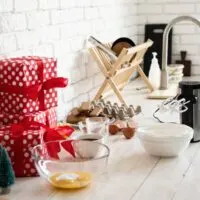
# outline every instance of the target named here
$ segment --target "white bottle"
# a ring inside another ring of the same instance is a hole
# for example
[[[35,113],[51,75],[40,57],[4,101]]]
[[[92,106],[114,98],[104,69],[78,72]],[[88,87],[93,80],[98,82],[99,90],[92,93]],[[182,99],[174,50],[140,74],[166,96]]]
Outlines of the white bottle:
[[[157,58],[156,59],[157,53],[155,52],[151,53],[153,54],[153,57],[151,63],[149,74],[149,80],[151,83],[154,89],[158,89],[160,86],[160,82],[161,70],[160,70]]]

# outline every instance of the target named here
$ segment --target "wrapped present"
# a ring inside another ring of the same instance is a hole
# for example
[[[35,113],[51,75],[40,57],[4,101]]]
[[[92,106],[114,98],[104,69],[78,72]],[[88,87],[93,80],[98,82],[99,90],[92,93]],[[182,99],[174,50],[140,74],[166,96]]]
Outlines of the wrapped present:
[[[45,110],[49,108],[57,106],[57,93],[55,88],[60,87],[67,87],[68,80],[61,77],[57,77],[56,72],[56,68],[57,64],[55,58],[35,57],[23,57],[19,58],[15,58],[0,60],[0,111],[12,114],[16,114],[23,113],[23,114],[35,112],[41,110]]]
[[[47,142],[55,140],[62,140],[71,135],[74,130],[74,129],[68,126],[62,127],[60,127],[66,135],[62,135],[55,129],[51,129],[44,125],[41,125],[41,123],[35,122],[33,123],[32,121],[28,120],[24,120],[22,123],[18,124],[14,124],[10,126],[1,127],[0,130],[0,144],[4,146],[8,152],[9,155],[12,163],[16,178],[17,177],[36,176],[38,175],[34,165],[34,162],[32,158],[31,151],[34,146],[38,145],[41,141],[46,142]]]
[[[23,114],[15,114],[1,113],[0,116],[0,127],[12,124],[16,124],[21,122],[23,120],[28,118],[29,119],[34,121],[39,122],[46,125],[50,127],[55,127],[57,124],[57,120],[56,107],[48,109],[45,111],[40,111],[35,113]]]
[[[45,111],[46,115],[46,125],[50,127],[56,127],[57,125],[57,115],[56,108],[51,108]]]
[[[8,125],[7,127],[1,128],[0,133],[0,142],[6,149],[10,157],[13,167],[15,174],[15,176],[19,177],[28,176],[37,176],[37,172],[34,165],[34,162],[31,155],[31,148],[35,146],[36,145],[40,144],[40,135],[44,134],[45,130],[41,128],[42,129],[36,130],[29,130],[25,131],[20,135],[16,135],[11,133],[10,128]]]

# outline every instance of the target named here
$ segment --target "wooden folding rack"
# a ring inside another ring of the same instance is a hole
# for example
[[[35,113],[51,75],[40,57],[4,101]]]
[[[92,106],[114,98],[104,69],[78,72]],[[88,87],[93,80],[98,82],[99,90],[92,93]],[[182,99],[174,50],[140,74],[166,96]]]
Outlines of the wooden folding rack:
[[[101,71],[105,78],[104,82],[103,83],[99,89],[94,99],[95,100],[102,98],[105,93],[112,89],[118,98],[121,103],[125,104],[126,107],[127,105],[120,91],[121,90],[122,90],[132,76],[135,70],[138,72],[150,90],[151,91],[154,89],[146,76],[140,66],[143,60],[143,58],[148,48],[153,44],[152,40],[148,39],[147,42],[144,43],[131,48],[123,48],[123,49],[118,57],[114,63],[111,63],[111,62],[107,54],[97,47],[93,47],[89,49],[90,52],[94,58],[98,65]],[[111,48],[111,44],[107,42],[106,47]]]

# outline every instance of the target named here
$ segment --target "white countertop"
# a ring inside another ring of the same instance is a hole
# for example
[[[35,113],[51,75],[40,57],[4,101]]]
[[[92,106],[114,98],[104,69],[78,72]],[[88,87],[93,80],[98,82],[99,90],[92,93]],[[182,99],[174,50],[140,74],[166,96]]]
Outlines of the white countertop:
[[[200,179],[200,143],[190,144],[189,148],[179,157],[175,158],[166,158],[154,157],[147,154],[140,144],[137,136],[129,140],[124,139],[120,134],[116,136],[110,136],[111,144],[111,154],[109,159],[108,170],[87,188],[77,191],[65,191],[53,189],[40,177],[32,178],[20,178],[16,180],[16,184],[12,188],[10,195],[0,196],[0,200],[62,200],[66,199],[71,200],[200,200],[200,191],[199,187]],[[143,114],[136,119],[139,125],[155,123],[157,122],[152,118],[152,114],[156,107],[162,101],[156,100],[151,100],[145,99],[146,93],[145,91],[136,91],[135,89],[141,81],[134,81],[126,87],[123,93],[128,103],[142,106]],[[178,120],[178,116],[174,116],[170,119]],[[198,80],[200,78],[195,76],[194,80]]]

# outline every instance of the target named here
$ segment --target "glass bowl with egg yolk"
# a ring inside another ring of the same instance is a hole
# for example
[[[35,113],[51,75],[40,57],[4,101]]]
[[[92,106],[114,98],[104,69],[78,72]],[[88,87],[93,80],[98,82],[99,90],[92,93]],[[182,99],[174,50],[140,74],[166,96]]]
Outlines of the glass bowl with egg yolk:
[[[80,140],[63,140],[61,141],[54,141],[45,143],[35,146],[32,150],[32,154],[35,164],[37,170],[40,176],[47,180],[51,185],[57,188],[68,189],[76,189],[85,187],[89,185],[98,174],[103,173],[106,169],[108,159],[110,152],[109,147],[103,144],[94,141]]]

